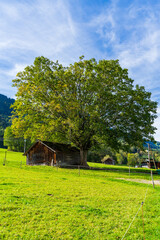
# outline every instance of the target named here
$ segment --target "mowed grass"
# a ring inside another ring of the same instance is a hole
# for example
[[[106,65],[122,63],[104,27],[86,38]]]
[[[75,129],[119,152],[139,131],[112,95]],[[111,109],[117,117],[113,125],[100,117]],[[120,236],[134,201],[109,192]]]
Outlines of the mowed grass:
[[[143,239],[143,228],[141,203],[145,199],[143,207],[145,239],[154,240],[160,239],[160,187],[157,186],[153,189],[152,185],[137,183],[119,179],[120,178],[150,179],[150,175],[144,174],[128,173],[99,170],[80,170],[80,176],[78,169],[67,169],[45,166],[25,166],[25,158],[21,153],[7,152],[7,158],[6,165],[3,167],[4,155],[4,150],[0,148],[0,239],[57,239],[117,239],[122,239],[129,225],[139,209],[137,216],[134,221],[124,239]],[[159,179],[159,175],[153,177]]]
[[[130,169],[130,170],[132,173],[136,172],[145,173],[150,173],[150,169],[146,168],[130,167],[126,165],[108,165],[100,163],[95,163],[91,162],[89,163],[90,167],[95,168],[101,168],[120,171],[125,172],[129,172],[129,167]],[[157,173],[157,169],[152,169],[153,174],[154,173]]]

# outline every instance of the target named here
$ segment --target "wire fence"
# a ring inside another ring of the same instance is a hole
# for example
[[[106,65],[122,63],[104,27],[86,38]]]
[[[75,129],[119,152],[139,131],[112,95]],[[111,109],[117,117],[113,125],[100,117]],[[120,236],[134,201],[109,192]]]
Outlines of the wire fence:
[[[144,225],[144,219],[143,210],[143,206],[145,202],[148,191],[149,188],[147,188],[145,195],[145,196],[138,209],[132,220],[129,225],[121,240],[123,240],[126,236],[130,229],[133,223],[138,215],[138,214],[142,208],[142,216],[143,230],[143,239],[145,240],[145,236]]]

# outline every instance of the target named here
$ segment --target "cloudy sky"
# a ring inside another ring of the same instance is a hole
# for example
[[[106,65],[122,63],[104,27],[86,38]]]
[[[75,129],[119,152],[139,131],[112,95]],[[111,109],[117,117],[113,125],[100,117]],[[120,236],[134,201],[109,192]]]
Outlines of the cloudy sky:
[[[160,27],[160,1],[156,0],[60,0],[0,0],[0,93],[13,98],[16,90],[11,86],[17,72],[23,70],[25,66],[32,64],[35,58],[42,55],[49,58],[54,61],[57,60],[64,64],[68,64],[78,60],[79,56],[84,55],[86,59],[92,58],[101,59],[119,59],[121,66],[129,69],[129,76],[134,79],[136,84],[145,86],[146,90],[152,92],[152,99],[160,102]],[[154,139],[160,140],[160,104],[158,110],[158,117],[154,124],[158,129]]]

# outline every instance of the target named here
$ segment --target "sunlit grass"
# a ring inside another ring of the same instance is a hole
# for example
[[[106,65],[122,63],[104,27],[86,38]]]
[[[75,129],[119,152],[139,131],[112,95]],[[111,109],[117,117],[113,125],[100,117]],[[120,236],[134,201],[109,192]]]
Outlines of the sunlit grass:
[[[138,183],[117,179],[122,178],[150,179],[150,174],[131,173],[121,172],[90,170],[80,170],[80,176],[78,169],[66,169],[43,166],[25,166],[25,157],[20,153],[7,152],[7,158],[6,165],[3,167],[4,150],[0,149],[0,239],[64,239],[121,239],[146,195],[146,200],[144,206],[144,212],[145,234],[146,239],[159,239],[160,233],[160,228],[159,223],[160,217],[159,202],[160,186],[153,189],[152,185]],[[125,239],[143,239],[142,214],[140,210]],[[156,176],[157,180],[160,177]]]
[[[89,166],[95,168],[104,168],[113,170],[124,171],[129,171],[129,167],[131,171],[134,172],[140,172],[149,173],[150,171],[150,169],[146,168],[139,168],[131,167],[124,165],[108,165],[100,163],[97,163],[89,162]],[[157,171],[158,170],[152,169],[153,173]]]

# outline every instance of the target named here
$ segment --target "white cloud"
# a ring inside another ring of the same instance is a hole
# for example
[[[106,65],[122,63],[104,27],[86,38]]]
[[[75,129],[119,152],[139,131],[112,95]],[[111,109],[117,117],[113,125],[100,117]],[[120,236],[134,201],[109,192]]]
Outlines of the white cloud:
[[[116,6],[116,1],[114,1],[110,6],[105,8],[101,14],[95,17],[91,20],[89,25],[92,27],[96,29],[96,33],[99,34],[102,39],[106,39],[105,40],[104,46],[106,47],[110,44],[115,42],[117,38],[115,27],[116,29],[116,26],[115,15],[117,7]]]
[[[0,4],[1,8],[0,10],[2,16],[3,14],[3,17],[7,18],[13,21],[14,19],[14,21],[19,19],[19,14],[15,5],[6,3],[4,2],[1,2]]]
[[[160,5],[157,5],[153,8],[148,4],[143,5],[139,2],[133,1],[129,7],[121,7],[121,5],[116,5],[113,0],[112,3],[102,10],[100,14],[92,20],[91,24],[92,25],[98,30],[96,30],[103,42],[105,47],[109,47],[106,50],[106,55],[113,59],[119,59],[122,66],[129,69],[129,73],[132,78],[138,83],[144,85],[148,89],[153,86],[153,79],[155,72],[160,72],[159,68],[160,62],[160,31],[159,27],[160,19],[159,15],[155,9],[155,8],[160,10]],[[159,84],[158,83],[155,78],[155,84]]]
[[[133,1],[129,7],[123,7],[119,4],[115,5],[113,0],[112,3],[104,8],[99,15],[92,20],[91,24],[97,29],[96,31],[103,43],[106,48],[106,56],[112,59],[120,59],[120,65],[125,68],[128,68],[129,72],[129,76],[135,80],[135,84],[139,84],[144,86],[148,91],[152,91],[152,98],[159,101],[160,93],[159,79],[160,73],[160,30],[159,26],[160,22],[160,16],[158,12],[160,11],[160,5],[151,5],[148,1],[144,6],[138,1]],[[160,140],[160,108],[158,108],[158,117],[155,121],[155,125],[158,129],[155,135],[155,138]]]
[[[32,1],[9,1],[4,2],[0,1],[0,62],[6,61],[14,66],[2,70],[0,65],[0,72],[7,75],[5,77],[0,79],[1,83],[1,88],[8,88],[8,94],[13,91],[11,87],[11,82],[12,78],[15,78],[16,72],[24,66],[32,64],[35,57],[43,55],[53,60],[58,60],[64,64],[68,64],[77,60],[79,56],[83,55],[93,57],[93,51],[96,56],[98,51],[97,49],[93,49],[92,42],[87,31],[87,28],[74,20],[70,10],[71,6],[69,0],[57,0],[53,1],[49,0],[36,0]],[[10,80],[10,87],[8,87],[8,83]]]
[[[11,69],[8,71],[8,75],[12,77],[15,77],[18,72],[23,71],[26,66],[26,64],[15,64],[15,66]]]
[[[0,3],[0,12],[3,13],[4,20],[1,18],[0,39],[0,51],[2,51],[2,56],[5,49],[12,49],[14,48],[21,53],[25,50],[32,51],[34,52],[34,55],[44,55],[49,57],[61,52],[66,48],[73,46],[73,44],[77,45],[76,41],[77,35],[76,28],[74,23],[71,18],[70,13],[64,1],[46,1],[43,0],[39,1],[33,1],[32,4],[16,3],[16,6],[12,2],[9,6],[8,3],[4,4]],[[16,17],[8,17],[11,12],[11,15],[16,15]]]
[[[69,6],[65,0],[57,0],[53,1],[47,0],[34,1],[26,2],[17,1],[5,2],[0,1],[0,62],[8,62],[8,69],[0,66],[1,80],[0,78],[1,86],[0,92],[8,95],[12,92],[16,92],[11,88],[11,80],[15,77],[17,72],[23,69],[25,66],[33,63],[35,57],[43,55],[54,60],[59,59],[62,63],[70,62],[70,59],[75,59],[83,49],[80,44],[81,40],[80,30],[77,31],[77,27],[70,14]]]

